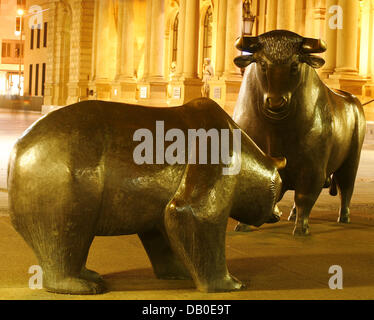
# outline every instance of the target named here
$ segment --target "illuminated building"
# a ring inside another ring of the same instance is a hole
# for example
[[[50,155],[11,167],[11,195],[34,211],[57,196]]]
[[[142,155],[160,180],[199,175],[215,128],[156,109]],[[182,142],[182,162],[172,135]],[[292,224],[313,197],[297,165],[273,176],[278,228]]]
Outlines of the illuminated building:
[[[41,43],[40,48],[30,48],[31,30],[26,33],[25,90],[33,95],[44,96],[44,105],[46,109],[52,106],[61,106],[86,99],[101,99],[148,105],[167,106],[179,105],[195,97],[201,96],[203,65],[205,58],[210,58],[215,74],[209,81],[211,97],[230,113],[233,109],[242,78],[240,71],[233,63],[233,59],[241,53],[233,47],[235,40],[242,32],[243,0],[81,0],[49,1],[29,0],[26,6],[38,5],[43,9],[40,37],[42,43],[44,36],[48,39],[45,48]],[[288,29],[308,37],[322,38],[327,42],[328,50],[323,55],[327,64],[318,72],[329,86],[350,91],[365,100],[374,96],[374,0],[252,0],[251,11],[256,17],[253,28],[254,35],[275,29]],[[39,33],[34,30],[34,47]]]

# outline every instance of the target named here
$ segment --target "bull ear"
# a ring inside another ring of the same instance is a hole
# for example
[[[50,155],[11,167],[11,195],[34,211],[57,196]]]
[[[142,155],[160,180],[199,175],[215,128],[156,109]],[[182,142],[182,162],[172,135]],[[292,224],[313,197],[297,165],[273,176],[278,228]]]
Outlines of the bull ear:
[[[249,36],[242,36],[238,38],[237,37],[235,44],[235,46],[238,50],[247,52],[252,53],[254,53],[260,50],[261,46],[259,40],[257,36],[253,37]]]
[[[305,38],[303,40],[302,48],[301,48],[303,53],[309,54],[312,53],[322,53],[326,51],[327,47],[326,43],[321,39]]]
[[[255,61],[253,55],[242,55],[240,56],[239,56],[234,59],[234,63],[237,67],[242,68],[244,68],[251,64],[251,63]]]
[[[304,55],[301,59],[301,61],[306,63],[312,67],[316,69],[320,68],[325,64],[325,60],[322,58],[318,56],[310,55]]]

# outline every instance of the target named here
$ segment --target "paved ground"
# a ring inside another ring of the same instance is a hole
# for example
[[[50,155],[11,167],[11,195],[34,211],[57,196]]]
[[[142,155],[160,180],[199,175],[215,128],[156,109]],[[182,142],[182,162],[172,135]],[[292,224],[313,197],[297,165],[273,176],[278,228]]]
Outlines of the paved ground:
[[[193,299],[364,299],[374,299],[374,166],[374,141],[367,141],[363,151],[351,210],[353,222],[349,225],[336,224],[338,205],[338,200],[323,192],[312,213],[311,226],[312,236],[305,239],[292,238],[293,224],[285,220],[292,203],[292,192],[287,194],[279,206],[285,214],[281,222],[273,225],[266,225],[249,233],[233,233],[235,222],[231,219],[228,226],[226,254],[230,271],[248,286],[244,291],[231,293],[205,294],[195,291],[192,281],[169,281],[157,280],[153,275],[150,264],[138,238],[134,236],[108,237],[96,237],[90,251],[87,266],[102,274],[108,286],[109,292],[101,295],[93,296],[75,296],[51,294],[42,290],[32,290],[28,288],[29,277],[28,270],[30,266],[36,265],[37,261],[32,252],[11,225],[7,212],[7,200],[5,176],[8,153],[14,141],[28,125],[40,116],[36,114],[12,114],[0,112],[0,192],[0,291],[0,299]],[[331,265],[340,265],[343,270],[343,290],[329,290],[328,282],[331,275],[328,271]]]

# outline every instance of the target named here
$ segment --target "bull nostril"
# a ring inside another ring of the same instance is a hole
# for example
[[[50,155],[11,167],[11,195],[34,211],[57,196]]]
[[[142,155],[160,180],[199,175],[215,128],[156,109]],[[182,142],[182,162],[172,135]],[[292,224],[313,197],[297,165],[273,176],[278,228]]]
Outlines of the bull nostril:
[[[286,100],[284,97],[276,98],[272,98],[268,97],[266,100],[267,103],[270,107],[275,108],[283,106],[285,104]]]

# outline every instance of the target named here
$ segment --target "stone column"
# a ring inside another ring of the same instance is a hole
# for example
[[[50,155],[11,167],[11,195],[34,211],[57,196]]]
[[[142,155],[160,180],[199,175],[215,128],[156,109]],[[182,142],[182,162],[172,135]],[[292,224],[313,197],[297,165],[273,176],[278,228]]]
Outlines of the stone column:
[[[277,29],[277,12],[278,0],[268,0],[267,7],[266,29],[266,31],[269,31]]]
[[[358,32],[359,10],[359,1],[345,0],[339,0],[338,5],[342,8],[343,18],[342,28],[337,30],[337,49],[335,73],[329,76],[330,77],[326,81],[331,87],[347,91],[356,95],[362,95],[363,87],[367,81],[358,75],[357,63],[358,43]]]
[[[112,61],[114,59],[108,59],[109,57],[113,57],[113,54],[116,55],[116,37],[114,37],[115,25],[113,11],[113,4],[112,0],[99,0],[98,25],[97,45],[96,66],[96,79],[109,79],[114,77],[115,73],[115,65]]]
[[[210,87],[209,94],[211,99],[212,99],[222,107],[224,107],[224,102],[225,82],[224,71],[225,73],[226,40],[227,18],[227,9],[228,3],[232,0],[219,0],[217,4],[217,30],[215,34],[216,49],[216,53],[214,70],[214,77],[208,81]]]
[[[216,57],[215,76],[218,78],[222,76],[224,71],[225,63],[225,56],[226,34],[226,26],[227,4],[227,0],[220,0],[218,3],[218,18],[217,25],[218,23],[217,30],[216,51],[217,53]]]
[[[164,45],[165,23],[164,0],[152,0],[152,10],[151,25],[150,54],[150,67],[149,65],[150,75],[149,73],[150,80],[163,80],[164,76],[164,61],[163,57],[164,53]]]
[[[362,73],[370,79],[363,89],[363,100],[370,100],[374,98],[374,32],[374,1],[370,0],[365,0],[363,6],[363,18],[361,22],[361,28],[362,32],[361,39],[361,47],[360,70],[360,74]],[[372,104],[368,104],[365,108],[367,115],[372,115],[366,120],[374,120],[372,117],[374,113],[374,108]],[[363,32],[365,35],[364,37]]]
[[[181,0],[181,6],[182,13],[185,10],[183,27],[184,33],[184,45],[182,46],[183,58],[183,72],[179,82],[173,84],[174,86],[172,90],[178,90],[174,93],[173,91],[173,98],[170,102],[171,105],[175,105],[184,103],[201,96],[201,87],[202,83],[198,76],[199,29],[200,5],[200,0],[186,0],[184,4]]]
[[[116,80],[114,84],[112,98],[115,100],[131,103],[136,101],[135,93],[136,95],[136,82],[134,76],[134,9],[132,0],[121,0],[119,3],[119,14],[118,29],[119,27],[118,38],[117,71]]]
[[[49,5],[49,10],[46,11],[47,18],[48,24],[48,36],[47,34],[48,42],[48,47],[49,49],[47,55],[47,61],[48,67],[46,72],[45,91],[44,100],[44,104],[43,108],[46,106],[48,108],[45,112],[44,109],[42,113],[46,113],[53,104],[54,94],[54,88],[53,84],[54,80],[54,66],[55,64],[54,49],[57,36],[53,30],[58,27],[56,23],[57,13],[57,3],[52,1]],[[25,83],[26,86],[26,80]]]
[[[337,30],[337,48],[336,73],[345,74],[357,74],[357,49],[358,33],[359,5],[359,1],[345,0],[339,0],[338,4],[343,10],[343,28]]]
[[[297,0],[280,0],[282,1],[278,1],[277,14],[277,29],[282,29],[294,31],[295,27],[295,1]]]
[[[242,54],[235,46],[236,39],[242,35],[242,0],[228,0],[227,7],[226,34],[225,63],[224,81],[225,81],[224,89],[222,93],[223,107],[230,115],[232,113],[236,102],[242,79],[240,70],[233,62],[234,58]]]
[[[116,74],[116,65],[117,59],[115,58],[117,54],[117,37],[114,16],[113,0],[99,0],[97,16],[97,31],[96,54],[96,70],[94,82],[95,83],[96,99],[108,100],[111,99],[111,86]]]
[[[329,74],[333,73],[336,67],[337,47],[337,29],[333,25],[334,18],[335,12],[331,13],[328,10],[338,3],[338,0],[326,0],[326,7],[325,30],[325,39],[327,46],[327,50],[324,57],[325,61],[325,64],[322,70],[322,74],[327,76]]]
[[[226,33],[226,37],[225,60],[225,70],[224,74],[226,79],[228,80],[231,78],[236,78],[241,76],[239,68],[237,68],[233,61],[236,56],[241,55],[240,51],[236,49],[235,44],[237,38],[241,36],[242,32],[242,0],[229,0],[227,4],[227,10]]]
[[[119,2],[120,6],[120,11],[122,18],[121,29],[118,35],[119,51],[118,57],[120,62],[117,67],[117,75],[122,79],[134,79],[134,15],[133,0],[122,0]]]
[[[88,91],[92,60],[92,54],[87,54],[87,52],[92,52],[93,46],[92,38],[93,34],[94,18],[94,13],[95,5],[94,0],[77,0],[72,4],[73,18],[72,22],[71,41],[70,66],[68,90],[69,94],[68,97],[67,104],[71,104],[83,100],[89,99]]]
[[[158,106],[166,106],[167,92],[167,83],[164,77],[164,53],[165,19],[165,10],[164,6],[165,0],[147,0],[147,19],[145,51],[145,64],[143,80],[138,84],[139,98],[141,104],[144,100],[144,104]]]
[[[152,8],[152,0],[147,0],[146,3],[146,30],[145,34],[144,53],[144,66],[143,81],[144,81],[149,77],[150,65],[150,60],[151,40],[151,33],[152,27],[151,29]]]
[[[374,3],[372,0],[371,2],[371,13],[370,17],[371,25],[371,64],[370,68],[371,72],[371,77],[373,85],[374,87]],[[374,96],[374,90],[373,88],[373,92],[372,96]]]
[[[319,7],[314,9],[314,34],[316,38],[321,38],[323,35],[325,31],[325,17],[326,9],[323,7]]]
[[[179,12],[178,18],[179,20],[178,25],[178,29],[177,50],[177,61],[175,77],[177,79],[181,78],[183,73],[184,57],[184,44],[185,26],[186,4],[186,0],[180,0],[179,7]]]
[[[198,74],[198,57],[199,35],[199,24],[200,2],[199,0],[190,0],[186,2],[185,30],[185,35],[184,40],[185,44],[184,49],[184,68],[183,75],[184,79],[196,79]]]

